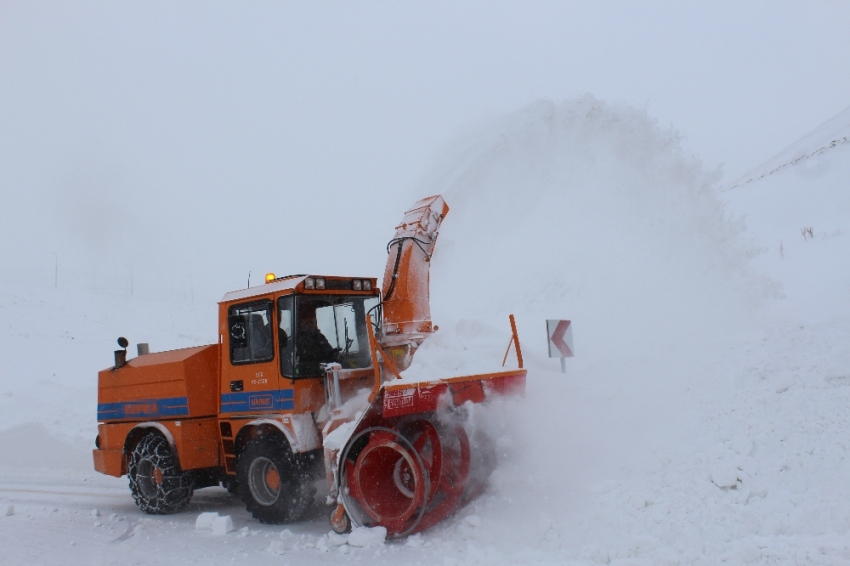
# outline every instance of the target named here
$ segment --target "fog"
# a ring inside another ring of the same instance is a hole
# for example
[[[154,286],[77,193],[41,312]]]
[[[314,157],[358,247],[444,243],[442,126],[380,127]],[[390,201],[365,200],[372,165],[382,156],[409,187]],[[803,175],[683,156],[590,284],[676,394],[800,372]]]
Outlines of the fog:
[[[315,272],[380,276],[385,246],[402,211],[421,194],[436,157],[470,123],[511,112],[539,100],[571,100],[590,92],[598,99],[645,109],[661,126],[678,129],[685,149],[730,182],[844,108],[850,79],[850,6],[843,3],[548,3],[212,3],[17,3],[0,3],[0,278],[41,288],[78,287],[134,296],[173,295],[213,302],[225,291],[261,281],[263,273]]]
[[[847,561],[850,391],[849,143],[850,3],[757,2],[597,2],[25,3],[0,0],[0,474],[0,545],[14,563],[143,563],[169,555],[181,563],[280,563],[284,543],[290,562],[309,565],[359,560],[386,552],[396,564],[783,563],[839,564]],[[500,367],[509,336],[508,313],[515,313],[529,382],[524,397],[469,407],[469,425],[492,435],[500,460],[485,494],[421,537],[377,550],[327,550],[327,510],[317,504],[312,519],[285,527],[260,524],[222,490],[203,491],[186,513],[144,521],[121,480],[93,472],[89,449],[96,434],[97,372],[112,365],[116,336],[147,343],[156,352],[217,341],[215,302],[228,290],[259,284],[266,272],[382,276],[387,242],[408,205],[438,191],[450,205],[431,266],[431,308],[439,330],[421,346],[405,380],[477,374]],[[576,356],[561,364],[546,355],[543,320],[572,319]],[[218,538],[194,531],[196,512],[214,510],[231,515],[240,533]]]

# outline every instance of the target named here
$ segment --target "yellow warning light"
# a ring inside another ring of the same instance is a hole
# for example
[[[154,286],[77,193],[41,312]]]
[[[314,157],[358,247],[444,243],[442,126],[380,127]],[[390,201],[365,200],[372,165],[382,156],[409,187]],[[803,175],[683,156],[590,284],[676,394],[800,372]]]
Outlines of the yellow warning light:
[[[265,277],[265,281],[266,283],[270,283],[276,279],[276,277],[274,273],[267,273]]]

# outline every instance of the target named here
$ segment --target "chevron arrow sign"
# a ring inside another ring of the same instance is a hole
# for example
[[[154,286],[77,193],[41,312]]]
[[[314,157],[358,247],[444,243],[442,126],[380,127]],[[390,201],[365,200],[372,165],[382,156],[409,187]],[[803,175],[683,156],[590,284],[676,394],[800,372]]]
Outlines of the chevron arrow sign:
[[[547,320],[548,348],[549,358],[557,358],[574,357],[574,352],[571,321],[567,320]]]

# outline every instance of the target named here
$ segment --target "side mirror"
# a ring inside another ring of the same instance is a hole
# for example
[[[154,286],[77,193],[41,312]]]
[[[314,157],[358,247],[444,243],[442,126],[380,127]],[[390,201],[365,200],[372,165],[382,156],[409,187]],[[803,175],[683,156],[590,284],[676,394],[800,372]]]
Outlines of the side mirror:
[[[247,333],[247,323],[245,315],[230,315],[228,318],[228,329],[231,348],[243,348],[248,346]]]

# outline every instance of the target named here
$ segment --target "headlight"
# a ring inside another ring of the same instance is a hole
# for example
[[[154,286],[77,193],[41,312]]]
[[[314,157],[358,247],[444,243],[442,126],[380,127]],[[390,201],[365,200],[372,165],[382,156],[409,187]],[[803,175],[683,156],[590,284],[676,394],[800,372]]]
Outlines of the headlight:
[[[353,290],[358,291],[362,290],[362,284],[361,280],[352,280]]]
[[[325,279],[323,278],[316,278],[315,281],[315,288],[318,289],[325,289]]]
[[[304,282],[304,288],[307,289],[315,289],[315,280],[312,278],[306,278]]]
[[[363,290],[370,291],[372,288],[371,280],[366,279],[368,280],[363,280]]]

